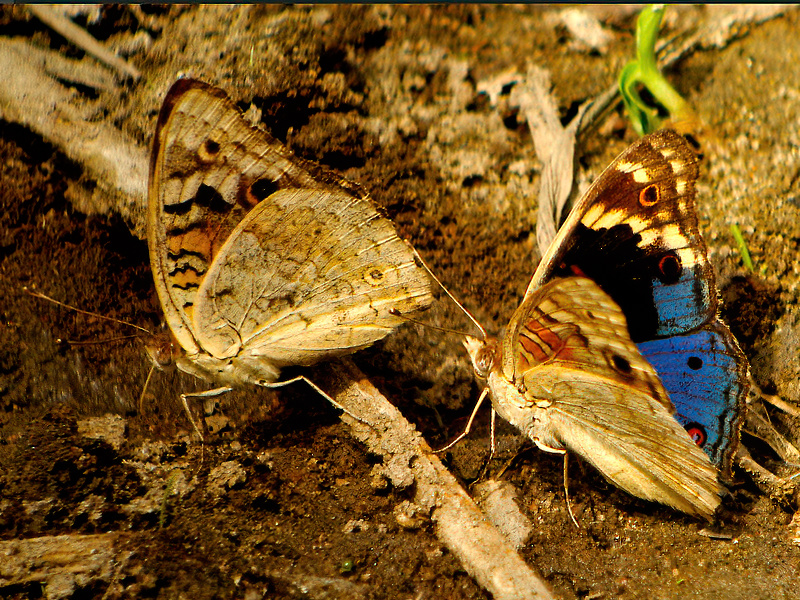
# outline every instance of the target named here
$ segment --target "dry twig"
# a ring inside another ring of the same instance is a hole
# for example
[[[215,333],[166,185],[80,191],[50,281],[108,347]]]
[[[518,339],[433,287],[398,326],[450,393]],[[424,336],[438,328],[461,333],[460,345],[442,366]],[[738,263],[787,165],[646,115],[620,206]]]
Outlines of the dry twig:
[[[75,45],[105,64],[112,68],[123,78],[129,77],[137,82],[141,77],[141,72],[132,65],[106,48],[86,31],[74,23],[62,14],[52,7],[44,5],[30,5],[27,9],[41,21]]]
[[[343,359],[341,369],[331,369],[335,374],[335,388],[332,396],[357,419],[345,413],[340,417],[351,429],[354,436],[367,445],[370,451],[382,457],[385,465],[391,465],[390,477],[405,487],[411,479],[415,485],[415,502],[430,514],[438,537],[460,560],[469,573],[498,600],[543,600],[553,597],[547,585],[521,558],[508,540],[490,523],[416,430],[400,413],[366,378],[349,359]]]

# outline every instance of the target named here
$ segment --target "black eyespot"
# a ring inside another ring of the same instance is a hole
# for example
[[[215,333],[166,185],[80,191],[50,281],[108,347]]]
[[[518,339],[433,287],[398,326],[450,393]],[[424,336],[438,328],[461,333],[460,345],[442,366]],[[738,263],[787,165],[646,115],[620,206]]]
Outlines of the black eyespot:
[[[659,192],[658,188],[655,184],[651,184],[640,192],[639,198],[639,202],[642,206],[649,207],[654,205],[658,203],[659,199]]]
[[[219,143],[211,139],[209,139],[204,142],[204,149],[206,153],[210,156],[216,155],[220,151],[220,147]]]
[[[687,361],[687,365],[690,369],[695,371],[700,370],[703,366],[703,361],[700,357],[694,356],[690,356]]]
[[[669,252],[660,258],[658,265],[659,278],[662,283],[669,284],[676,283],[680,278],[682,270],[682,265],[680,259],[677,254],[673,252]]]
[[[382,281],[384,277],[384,273],[380,269],[376,267],[366,271],[363,276],[365,281],[369,284],[373,286],[380,286]]]
[[[630,362],[626,359],[620,355],[614,354],[612,358],[613,367],[618,371],[622,373],[627,374],[631,373],[632,369]]]
[[[253,182],[250,187],[250,192],[255,199],[259,202],[263,200],[278,190],[278,185],[273,181],[265,178]]]

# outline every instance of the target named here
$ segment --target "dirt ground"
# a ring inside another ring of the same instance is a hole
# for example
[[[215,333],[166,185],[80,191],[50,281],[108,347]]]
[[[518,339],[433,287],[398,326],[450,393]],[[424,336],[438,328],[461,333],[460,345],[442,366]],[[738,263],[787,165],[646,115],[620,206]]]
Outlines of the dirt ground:
[[[205,385],[183,374],[155,372],[140,399],[151,366],[136,331],[33,298],[22,291],[24,285],[76,307],[157,330],[164,325],[147,258],[142,205],[81,212],[74,205],[101,187],[59,149],[25,127],[0,119],[0,309],[0,542],[82,534],[104,559],[80,577],[42,575],[0,586],[0,597],[45,597],[478,599],[489,597],[434,534],[429,521],[399,514],[411,491],[394,489],[372,476],[377,459],[352,437],[327,401],[300,385],[274,392],[248,390],[229,394],[205,405],[207,444],[195,442],[178,397]],[[590,49],[565,26],[564,6],[343,6],[296,6],[107,8],[74,20],[141,70],[143,78],[116,91],[74,88],[98,107],[96,115],[147,146],[161,99],[178,75],[191,75],[224,88],[244,108],[255,103],[267,128],[301,157],[317,161],[364,186],[450,289],[492,334],[500,332],[520,300],[539,258],[535,243],[536,197],[540,168],[523,115],[509,102],[509,92],[529,61],[548,70],[565,120],[582,102],[606,90],[632,55],[635,15],[623,9],[595,9],[608,36],[605,47]],[[698,49],[669,70],[669,78],[697,111],[703,162],[697,209],[730,325],[750,361],[755,382],[795,406],[800,402],[800,42],[800,12],[789,9],[782,17],[744,28],[730,43]],[[716,527],[725,540],[701,534],[706,524],[620,492],[576,459],[569,469],[570,498],[581,528],[573,527],[565,506],[561,460],[521,442],[509,426],[500,425],[500,445],[487,473],[514,485],[519,506],[536,528],[520,552],[562,598],[800,599],[800,530],[795,497],[770,498],[739,468]],[[460,433],[479,391],[459,336],[410,325],[354,359],[435,448]],[[635,137],[618,108],[582,140],[579,181],[588,182]],[[477,481],[489,451],[488,414],[483,414],[470,437],[442,457],[468,490]],[[76,59],[83,54],[18,6],[0,9],[0,34],[22,37]],[[707,24],[715,16],[707,6],[668,8],[663,37]],[[757,461],[783,478],[796,474],[800,466],[783,464],[768,446],[744,432],[743,441]],[[424,319],[432,324],[465,330],[466,319],[442,295]],[[798,446],[800,421],[770,407],[773,426]],[[730,229],[739,225],[753,258],[754,271],[745,268]],[[305,372],[325,379],[323,366]]]

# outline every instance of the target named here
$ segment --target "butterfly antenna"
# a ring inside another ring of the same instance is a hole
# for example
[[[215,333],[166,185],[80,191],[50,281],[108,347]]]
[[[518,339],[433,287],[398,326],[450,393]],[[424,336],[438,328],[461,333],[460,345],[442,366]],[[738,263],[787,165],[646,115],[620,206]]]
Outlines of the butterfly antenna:
[[[137,333],[136,335],[129,335],[112,338],[87,341],[63,340],[59,339],[56,341],[66,343],[72,346],[86,346],[99,344],[103,344],[133,339],[137,339],[140,337]]]
[[[471,335],[461,331],[437,326],[408,316],[402,313],[397,308],[391,308],[387,311],[392,315],[401,318],[408,322],[420,325],[420,326],[450,334],[454,334],[462,336]]]
[[[476,319],[449,290],[439,279],[428,266],[419,254],[415,248],[411,247],[412,252],[423,268],[427,271],[430,276],[441,288],[448,296],[481,332],[481,339],[485,340],[487,336],[485,330]]]
[[[32,291],[27,288],[27,286],[23,286],[22,291],[27,294],[34,297],[45,300],[62,307],[76,312],[82,314],[128,326],[139,330],[149,335],[153,334],[147,329],[129,322],[87,311],[78,308],[59,301],[41,293]]]

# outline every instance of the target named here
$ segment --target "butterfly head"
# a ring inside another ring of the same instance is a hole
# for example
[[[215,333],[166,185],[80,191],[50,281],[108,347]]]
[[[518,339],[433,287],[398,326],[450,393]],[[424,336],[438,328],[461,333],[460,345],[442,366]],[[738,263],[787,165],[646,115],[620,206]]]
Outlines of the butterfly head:
[[[481,339],[470,336],[465,336],[463,343],[471,359],[476,374],[483,379],[487,378],[497,361],[499,353],[498,340],[494,338]]]
[[[145,341],[145,348],[154,366],[161,371],[168,371],[172,369],[176,366],[176,361],[185,354],[183,350],[177,343],[171,333],[165,332],[153,335]]]

